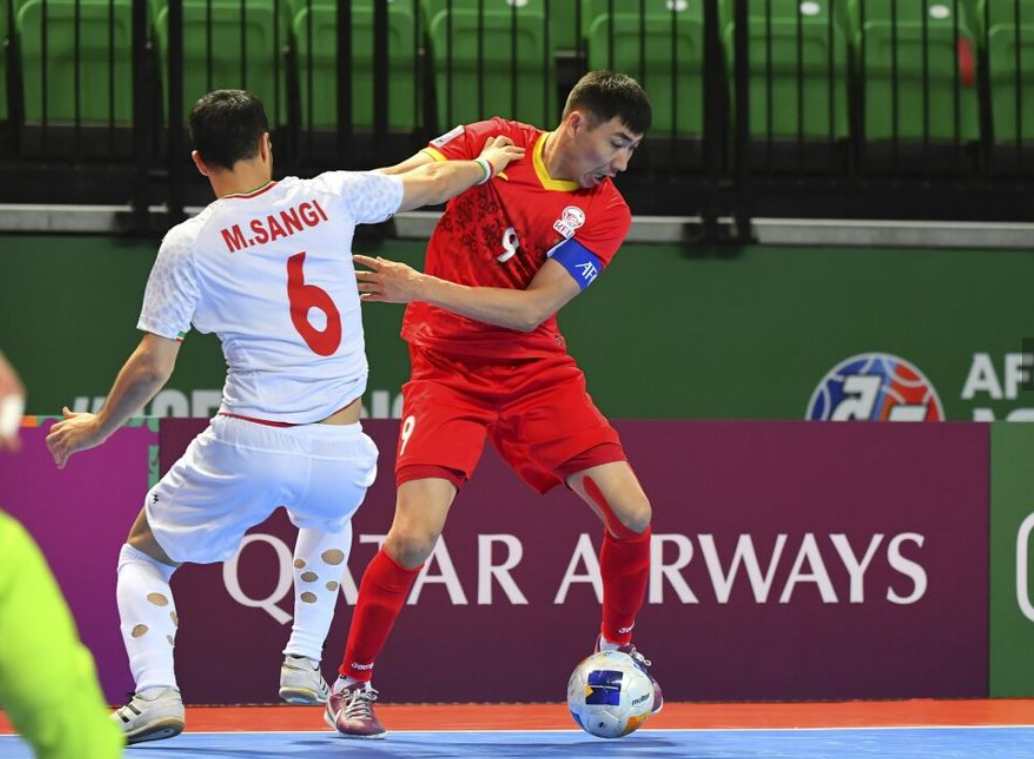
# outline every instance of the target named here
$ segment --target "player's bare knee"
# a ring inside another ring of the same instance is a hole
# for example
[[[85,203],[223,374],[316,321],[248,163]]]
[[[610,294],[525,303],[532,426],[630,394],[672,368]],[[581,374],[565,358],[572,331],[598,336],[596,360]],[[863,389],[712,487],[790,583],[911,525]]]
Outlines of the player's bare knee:
[[[438,533],[425,530],[396,529],[394,525],[385,542],[384,548],[390,557],[402,566],[408,569],[413,569],[424,563],[433,551],[438,539]]]
[[[629,508],[619,515],[619,519],[626,528],[637,534],[642,534],[650,527],[652,518],[652,509],[648,500],[644,500],[638,501]]]

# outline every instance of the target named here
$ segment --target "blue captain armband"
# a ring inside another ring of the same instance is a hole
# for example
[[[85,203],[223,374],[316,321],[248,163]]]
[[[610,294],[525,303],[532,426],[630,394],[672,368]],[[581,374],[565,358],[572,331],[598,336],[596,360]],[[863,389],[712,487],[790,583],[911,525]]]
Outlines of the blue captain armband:
[[[571,238],[552,249],[547,255],[559,263],[568,271],[578,284],[581,290],[586,289],[596,278],[603,269],[602,261],[591,251],[583,246],[576,239]]]

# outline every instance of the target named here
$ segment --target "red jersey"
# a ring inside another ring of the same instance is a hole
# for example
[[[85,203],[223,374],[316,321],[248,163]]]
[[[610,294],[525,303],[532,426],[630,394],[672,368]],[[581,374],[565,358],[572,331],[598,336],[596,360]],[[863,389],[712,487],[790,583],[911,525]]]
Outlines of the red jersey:
[[[602,266],[608,265],[628,233],[631,221],[629,208],[609,177],[590,189],[581,189],[578,183],[550,178],[541,158],[548,133],[531,126],[499,118],[457,128],[430,143],[425,151],[437,160],[470,160],[477,157],[489,137],[503,135],[527,150],[525,158],[512,163],[495,179],[470,189],[449,202],[429,241],[424,271],[433,276],[464,285],[525,289],[556,248],[572,240],[592,253]],[[422,302],[408,305],[402,327],[402,338],[422,348],[489,357],[530,358],[567,350],[554,314],[530,334],[478,322]],[[591,272],[583,285],[593,280],[598,272],[590,266]]]

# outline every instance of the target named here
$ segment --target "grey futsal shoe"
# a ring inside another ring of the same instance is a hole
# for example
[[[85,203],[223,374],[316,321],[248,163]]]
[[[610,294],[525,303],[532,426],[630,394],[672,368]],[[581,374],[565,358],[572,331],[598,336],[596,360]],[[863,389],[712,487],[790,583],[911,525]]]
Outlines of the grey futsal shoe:
[[[185,711],[179,691],[173,688],[150,688],[143,694],[134,694],[128,703],[111,714],[111,719],[123,732],[129,745],[143,742],[160,740],[174,737],[183,731],[185,723]]]
[[[305,657],[298,657],[291,655],[287,655],[281,668],[279,695],[281,699],[291,704],[314,705],[325,704],[330,696],[330,690],[320,671],[319,663]]]
[[[331,695],[326,707],[324,716],[327,724],[336,729],[341,736],[349,738],[370,739],[381,739],[385,737],[386,731],[375,715],[373,705],[379,694],[368,682],[351,684],[339,692]]]
[[[657,714],[662,710],[664,702],[663,694],[660,685],[651,673],[649,668],[652,666],[652,662],[644,657],[633,644],[624,644],[615,649],[630,656],[638,667],[650,678],[653,688],[654,700],[651,715]],[[594,653],[601,652],[602,635],[598,635],[594,649]]]

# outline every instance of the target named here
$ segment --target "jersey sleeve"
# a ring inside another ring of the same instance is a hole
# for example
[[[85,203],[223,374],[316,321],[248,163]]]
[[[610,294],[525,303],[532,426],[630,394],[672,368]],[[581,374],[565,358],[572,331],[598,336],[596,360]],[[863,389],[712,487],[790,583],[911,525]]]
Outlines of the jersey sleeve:
[[[375,224],[384,221],[399,211],[403,197],[403,183],[401,177],[372,172],[333,171],[322,174],[316,179],[327,191],[340,197],[343,204],[357,224]]]
[[[600,203],[601,208],[593,208],[584,226],[576,232],[574,239],[598,257],[604,267],[608,265],[626,238],[631,225],[631,212],[616,188],[612,188],[613,192]]]
[[[627,235],[631,222],[629,209],[621,197],[615,192],[614,197],[606,201],[601,211],[594,211],[589,218],[595,218],[595,222],[586,224],[575,234],[548,251],[547,256],[563,266],[582,290],[586,289],[599,275],[610,262]]]
[[[182,339],[188,331],[199,299],[199,288],[193,253],[193,238],[174,229],[164,238],[147,283],[142,310],[137,325],[137,329],[170,339]]]
[[[497,117],[489,120],[456,127],[432,141],[422,150],[439,161],[454,160],[473,160],[479,156],[488,138],[492,136],[505,135],[516,140],[512,124],[504,119]]]

